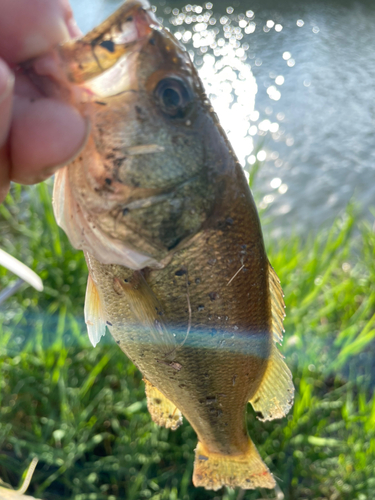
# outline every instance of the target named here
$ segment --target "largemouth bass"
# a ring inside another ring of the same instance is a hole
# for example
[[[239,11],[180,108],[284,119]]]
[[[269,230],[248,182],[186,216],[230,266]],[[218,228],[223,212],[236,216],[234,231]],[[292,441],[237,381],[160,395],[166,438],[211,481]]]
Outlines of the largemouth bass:
[[[278,279],[267,258],[259,219],[252,195],[242,169],[207,98],[197,73],[184,47],[156,21],[147,2],[136,0],[126,3],[106,21],[83,38],[61,46],[58,50],[59,67],[49,89],[74,102],[91,124],[91,130],[86,147],[79,157],[56,175],[53,204],[57,221],[67,234],[74,247],[84,250],[89,270],[85,314],[90,339],[95,346],[108,328],[118,345],[143,374],[150,414],[157,424],[173,429],[178,428],[184,415],[198,435],[193,478],[194,485],[216,490],[224,485],[250,489],[258,487],[273,488],[276,482],[249,437],[245,419],[247,402],[266,420],[283,417],[291,408],[294,391],[291,374],[276,346],[282,339],[284,311],[283,295]]]

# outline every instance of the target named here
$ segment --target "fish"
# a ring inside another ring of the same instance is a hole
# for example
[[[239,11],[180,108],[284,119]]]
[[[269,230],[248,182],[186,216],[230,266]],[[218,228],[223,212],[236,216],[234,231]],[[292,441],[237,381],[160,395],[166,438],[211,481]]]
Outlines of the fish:
[[[39,85],[73,103],[91,125],[86,145],[77,158],[59,171],[55,177],[53,204],[57,224],[65,231],[74,247],[84,251],[89,271],[84,313],[90,340],[95,347],[107,329],[121,349],[143,374],[148,408],[154,423],[172,430],[178,428],[185,416],[197,434],[193,478],[194,486],[215,490],[225,486],[247,489],[276,487],[275,479],[262,459],[248,433],[246,415],[248,401],[263,421],[284,417],[292,407],[294,390],[291,373],[276,345],[282,341],[285,304],[279,280],[267,257],[258,212],[243,170],[222,128],[186,49],[157,19],[146,0],[129,0],[105,21],[82,38],[65,43],[56,49],[55,59],[59,61],[54,77],[39,74],[34,76]]]

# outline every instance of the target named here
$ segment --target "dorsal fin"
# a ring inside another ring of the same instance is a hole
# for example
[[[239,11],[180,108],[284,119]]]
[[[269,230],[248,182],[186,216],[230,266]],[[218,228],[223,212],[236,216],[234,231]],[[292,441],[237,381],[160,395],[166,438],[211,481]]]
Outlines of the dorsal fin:
[[[283,324],[285,305],[279,279],[270,263],[269,265],[269,285],[271,301],[272,323],[273,340],[267,368],[260,385],[250,401],[255,411],[263,413],[260,420],[271,420],[275,418],[281,418],[288,413],[293,403],[294,389],[291,372],[283,360],[283,357],[276,347],[276,342],[282,343],[284,329]]]
[[[272,331],[274,338],[275,342],[281,343],[283,338],[283,332],[285,331],[283,327],[283,321],[285,317],[284,309],[285,309],[284,297],[280,282],[273,268],[269,262],[269,286],[271,301],[272,323]]]
[[[263,421],[284,417],[289,411],[293,403],[294,395],[294,388],[292,379],[292,375],[281,354],[278,350],[275,343],[273,341],[267,368],[260,385],[258,389],[250,401],[255,411],[262,413],[262,417],[258,418]]]
[[[89,273],[85,298],[84,315],[89,338],[94,347],[96,346],[102,336],[104,336],[106,327],[103,310],[99,295],[95,284],[90,274]]]

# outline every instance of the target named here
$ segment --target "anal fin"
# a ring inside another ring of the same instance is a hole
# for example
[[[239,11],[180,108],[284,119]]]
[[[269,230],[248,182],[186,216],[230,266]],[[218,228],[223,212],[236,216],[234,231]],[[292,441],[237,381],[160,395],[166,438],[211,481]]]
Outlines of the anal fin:
[[[157,425],[175,430],[181,425],[183,420],[180,410],[155,387],[144,378],[148,409],[152,419]]]
[[[224,486],[228,486],[234,488],[239,487],[243,489],[254,489],[259,487],[266,488],[274,488],[276,484],[272,475],[267,467],[262,460],[254,444],[249,437],[249,447],[248,452],[242,455],[224,455],[215,453],[211,453],[206,450],[203,444],[199,441],[195,453],[195,457],[193,479],[193,483],[196,487],[200,486],[212,490],[217,490]]]
[[[275,419],[284,417],[289,411],[293,403],[294,395],[294,386],[292,380],[292,374],[284,361],[282,356],[278,350],[275,343],[273,341],[271,353],[266,370],[260,386],[250,401],[255,411],[262,413],[262,421]]]

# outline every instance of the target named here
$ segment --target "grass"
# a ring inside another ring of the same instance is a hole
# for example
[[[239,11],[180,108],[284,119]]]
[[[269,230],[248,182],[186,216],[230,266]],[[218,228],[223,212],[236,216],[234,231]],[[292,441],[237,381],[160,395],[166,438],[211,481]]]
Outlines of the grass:
[[[0,206],[0,246],[22,260],[40,274],[46,286],[42,294],[27,287],[7,301],[0,311],[0,478],[17,488],[21,481],[22,473],[35,455],[40,459],[28,493],[47,500],[68,499],[81,500],[150,499],[154,500],[217,499],[229,500],[275,498],[275,492],[265,490],[242,492],[226,489],[216,492],[195,489],[191,482],[196,436],[187,423],[173,433],[153,424],[147,411],[141,375],[107,335],[94,350],[89,342],[83,321],[83,308],[87,271],[82,253],[74,251],[54,221],[50,200],[50,184],[43,184],[33,188],[13,187],[5,205]],[[335,222],[331,230],[302,241],[297,236],[268,244],[269,257],[283,284],[287,308],[286,333],[282,350],[293,372],[296,389],[295,403],[289,415],[282,420],[263,423],[256,420],[249,406],[249,430],[262,456],[274,474],[286,499],[371,500],[375,497],[375,369],[375,234],[369,222],[358,225],[353,209],[349,208],[346,214]],[[0,289],[15,279],[0,268]]]

